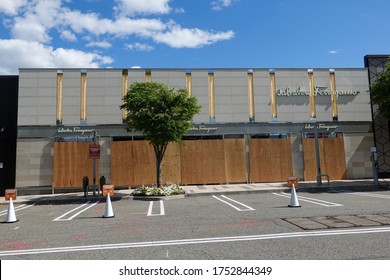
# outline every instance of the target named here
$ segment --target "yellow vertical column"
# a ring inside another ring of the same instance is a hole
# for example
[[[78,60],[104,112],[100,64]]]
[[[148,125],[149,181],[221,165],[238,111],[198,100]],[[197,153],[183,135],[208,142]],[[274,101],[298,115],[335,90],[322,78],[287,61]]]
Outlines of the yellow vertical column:
[[[337,100],[336,85],[335,74],[335,70],[333,69],[329,69],[330,79],[331,96],[332,112],[332,117],[333,121],[338,121],[338,107]]]
[[[255,120],[255,114],[254,95],[254,86],[253,75],[253,71],[254,70],[250,69],[247,71],[248,89],[248,104],[249,118],[249,122],[254,122]]]
[[[87,70],[81,70],[80,89],[80,125],[86,125],[87,123],[87,107],[86,109],[87,103]]]
[[[314,77],[314,73],[313,69],[309,69],[307,70],[308,74],[308,80],[310,93],[309,97],[310,105],[310,116],[312,120],[316,120],[316,113],[315,94],[315,90]]]
[[[124,102],[124,98],[127,93],[128,89],[129,78],[128,75],[128,71],[129,70],[125,69],[123,70],[122,71],[122,105]],[[126,119],[127,113],[127,111],[124,107],[122,110],[122,119],[123,121]]]
[[[211,70],[209,70],[208,75],[208,86],[209,104],[209,119],[210,123],[215,123],[215,93],[214,76],[214,72]]]
[[[145,72],[145,82],[150,82],[152,81],[151,70],[152,69],[146,69]]]
[[[188,91],[188,94],[191,98],[192,94],[192,75],[190,70],[186,70],[185,79],[186,90]]]
[[[276,80],[275,71],[274,69],[270,69],[269,71],[270,85],[270,93],[271,111],[271,116],[273,121],[276,121],[277,119],[277,112],[276,93]]]
[[[56,98],[56,125],[62,125],[63,111],[63,72],[62,70],[58,70],[57,73],[57,79]]]

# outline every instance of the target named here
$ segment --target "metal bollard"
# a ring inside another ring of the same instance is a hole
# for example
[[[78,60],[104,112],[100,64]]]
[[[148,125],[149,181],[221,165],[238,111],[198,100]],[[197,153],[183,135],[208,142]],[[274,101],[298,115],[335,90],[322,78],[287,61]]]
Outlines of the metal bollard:
[[[103,187],[106,183],[106,178],[103,176],[101,176],[100,179],[100,184],[99,193],[100,195],[100,190],[103,190]]]
[[[89,180],[87,176],[84,176],[83,178],[82,185],[83,183],[84,197],[88,197],[88,190]]]

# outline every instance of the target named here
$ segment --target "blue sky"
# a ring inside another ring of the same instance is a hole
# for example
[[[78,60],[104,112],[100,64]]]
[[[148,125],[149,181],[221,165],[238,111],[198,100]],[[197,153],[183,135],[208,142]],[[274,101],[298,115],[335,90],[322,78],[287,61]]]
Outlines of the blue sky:
[[[18,68],[35,67],[41,68],[96,67],[129,68],[135,66],[146,68],[314,68],[364,67],[363,58],[365,54],[390,54],[390,0],[179,0],[0,0],[0,75],[18,73]]]

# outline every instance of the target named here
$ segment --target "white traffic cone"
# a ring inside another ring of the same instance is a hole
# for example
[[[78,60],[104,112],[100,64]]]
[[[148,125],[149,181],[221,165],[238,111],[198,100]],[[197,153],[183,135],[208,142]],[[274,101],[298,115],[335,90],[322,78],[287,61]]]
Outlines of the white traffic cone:
[[[7,218],[6,223],[13,223],[19,221],[16,218],[15,210],[14,207],[13,203],[12,198],[10,198],[8,207]]]
[[[300,207],[296,193],[295,189],[295,185],[293,184],[291,192],[290,205],[289,203],[288,207]]]
[[[115,216],[113,212],[111,201],[109,193],[108,192],[107,197],[105,209],[105,211],[103,217],[104,218],[111,218]]]

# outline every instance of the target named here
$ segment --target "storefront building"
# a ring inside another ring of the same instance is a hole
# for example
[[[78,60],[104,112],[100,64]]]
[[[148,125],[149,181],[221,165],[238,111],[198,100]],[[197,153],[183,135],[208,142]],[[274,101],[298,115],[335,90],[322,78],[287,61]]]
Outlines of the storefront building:
[[[378,153],[378,169],[379,177],[386,178],[390,178],[390,122],[382,118],[379,110],[377,105],[372,103],[372,109],[373,115],[372,115],[375,144]],[[368,55],[364,57],[365,66],[368,70],[369,78],[369,83],[370,85],[374,83],[381,73],[385,70],[386,64],[390,62],[390,55]]]
[[[372,178],[372,165],[370,159],[370,149],[374,144],[369,88],[368,70],[364,68],[319,69],[223,69],[19,69],[19,93],[16,174],[16,188],[47,187],[53,190],[62,189],[81,188],[83,176],[88,176],[92,182],[94,160],[90,159],[90,143],[100,144],[100,158],[95,160],[97,168],[95,177],[105,176],[107,182],[116,186],[126,187],[155,183],[155,161],[153,151],[140,133],[128,133],[123,124],[124,113],[119,109],[130,82],[147,81],[163,82],[174,88],[187,88],[189,94],[195,96],[202,107],[201,113],[195,116],[193,128],[185,137],[185,146],[171,144],[163,161],[163,181],[184,184],[221,184],[251,182],[270,182],[285,181],[288,176],[295,176],[302,180],[315,181],[319,172],[329,175],[330,180]],[[316,154],[320,155],[320,162],[316,162]],[[315,145],[316,134],[319,145]]]

